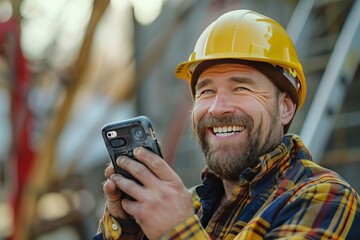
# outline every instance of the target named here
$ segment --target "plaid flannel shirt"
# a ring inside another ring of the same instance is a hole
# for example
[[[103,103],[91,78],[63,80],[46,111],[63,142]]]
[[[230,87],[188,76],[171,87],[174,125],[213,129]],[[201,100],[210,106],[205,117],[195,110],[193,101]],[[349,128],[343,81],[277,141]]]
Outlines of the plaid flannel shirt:
[[[286,135],[281,144],[272,152],[260,158],[260,163],[255,169],[247,169],[241,174],[240,179],[234,189],[231,198],[219,207],[219,202],[224,191],[222,181],[207,171],[203,172],[203,184],[195,189],[193,197],[196,214],[179,225],[161,238],[170,240],[191,239],[291,239],[360,239],[360,198],[352,187],[336,173],[314,163],[308,150],[297,135]]]

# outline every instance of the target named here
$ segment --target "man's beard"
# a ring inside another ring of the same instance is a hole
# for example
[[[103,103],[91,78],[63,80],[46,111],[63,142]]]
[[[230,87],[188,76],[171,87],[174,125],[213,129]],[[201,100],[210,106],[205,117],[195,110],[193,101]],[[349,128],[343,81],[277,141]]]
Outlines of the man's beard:
[[[225,180],[234,181],[238,181],[241,172],[247,168],[256,166],[259,162],[259,157],[274,150],[281,142],[283,133],[279,126],[279,115],[278,108],[275,107],[271,118],[269,131],[265,139],[260,139],[262,128],[252,129],[254,128],[252,119],[248,115],[232,116],[228,116],[220,118],[209,116],[201,120],[196,127],[193,122],[192,127],[193,133],[201,147],[208,167],[215,175]],[[228,143],[218,143],[210,145],[204,136],[207,129],[217,126],[245,126],[248,133],[248,140],[244,143],[233,143],[230,147]]]

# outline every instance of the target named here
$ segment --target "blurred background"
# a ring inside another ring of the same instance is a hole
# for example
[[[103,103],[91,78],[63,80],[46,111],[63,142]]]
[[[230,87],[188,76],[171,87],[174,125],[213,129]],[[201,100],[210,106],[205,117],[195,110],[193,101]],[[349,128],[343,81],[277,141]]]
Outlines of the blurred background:
[[[201,183],[199,173],[204,165],[201,154],[191,135],[189,117],[192,102],[187,84],[174,78],[174,66],[188,58],[199,35],[208,24],[227,11],[244,8],[258,11],[275,19],[287,29],[295,44],[304,68],[308,84],[307,100],[293,122],[290,131],[299,134],[310,148],[316,162],[339,173],[360,192],[360,74],[359,70],[360,50],[360,0],[151,0],[0,0],[0,239],[89,239],[96,233],[98,221],[102,214],[104,203],[102,192],[103,171],[109,159],[101,137],[101,127],[107,123],[140,115],[147,115],[152,119],[158,138],[162,143],[164,157],[174,168],[188,187]]]

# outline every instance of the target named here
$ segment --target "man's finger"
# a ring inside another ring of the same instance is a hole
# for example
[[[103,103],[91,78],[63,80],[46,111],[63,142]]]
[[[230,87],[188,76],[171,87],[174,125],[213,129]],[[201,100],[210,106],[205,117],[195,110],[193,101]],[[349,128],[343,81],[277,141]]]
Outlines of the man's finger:
[[[110,179],[116,186],[118,188],[124,193],[130,196],[136,200],[143,200],[145,196],[146,195],[144,190],[145,190],[143,186],[141,186],[134,181],[127,178],[119,174],[113,174],[110,178]]]
[[[156,154],[144,148],[140,147],[134,149],[134,156],[141,162],[145,164],[159,179],[166,181],[170,181],[178,178],[177,174],[174,171],[165,161],[165,160],[160,157]]]
[[[106,168],[104,172],[104,174],[107,179],[109,179],[111,175],[115,173],[115,170],[112,164],[109,164]]]
[[[121,192],[117,189],[116,185],[113,181],[107,180],[106,180],[103,186],[103,189],[105,196],[106,199],[111,202],[120,201],[121,196]]]

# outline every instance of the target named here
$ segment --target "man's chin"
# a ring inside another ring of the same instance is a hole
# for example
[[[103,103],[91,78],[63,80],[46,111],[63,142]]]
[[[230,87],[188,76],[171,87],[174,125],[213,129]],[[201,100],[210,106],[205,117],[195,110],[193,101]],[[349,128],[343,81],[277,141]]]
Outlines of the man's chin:
[[[211,142],[213,143],[208,143],[208,146],[212,146],[209,148],[211,148],[213,152],[225,152],[234,153],[236,152],[237,154],[242,152],[243,151],[242,146],[244,146],[245,145],[238,143],[240,142]]]
[[[238,172],[237,171],[243,163],[239,157],[239,153],[226,151],[223,149],[218,151],[209,153],[206,157],[206,162],[210,169],[215,175],[228,179],[230,175],[234,175],[234,171]]]
[[[242,148],[241,150],[239,145],[228,145],[222,144],[224,145],[218,145],[213,147],[211,151],[213,155],[217,157],[215,158],[221,157],[219,158],[223,158],[226,156],[232,158],[236,158],[243,154],[243,150]]]
[[[224,180],[232,182],[237,182],[238,180],[239,176],[238,174],[234,175],[236,174],[231,174],[220,171],[221,172],[214,170],[214,171],[210,169],[211,172],[217,177],[223,180]]]

